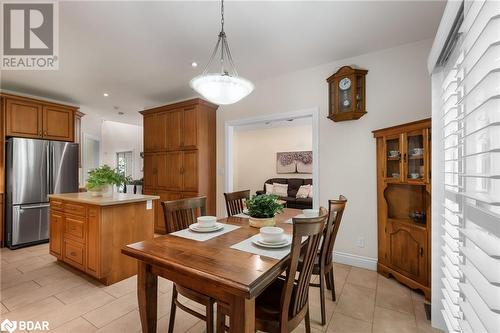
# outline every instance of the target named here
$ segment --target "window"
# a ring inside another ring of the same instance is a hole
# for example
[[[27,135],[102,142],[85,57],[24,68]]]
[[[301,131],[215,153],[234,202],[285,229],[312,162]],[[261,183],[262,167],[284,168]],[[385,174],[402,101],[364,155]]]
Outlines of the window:
[[[128,151],[124,152],[117,152],[116,155],[117,159],[117,163],[116,163],[118,171],[126,176],[132,177],[133,171],[133,152],[131,151]],[[119,186],[119,192],[123,192],[123,190],[124,184]]]
[[[445,49],[446,58],[433,75],[433,90],[435,94],[433,117],[438,148],[433,157],[437,162],[435,166],[438,175],[433,186],[433,214],[436,218],[433,227],[438,232],[437,243],[433,243],[433,255],[440,257],[439,269],[434,269],[433,274],[439,275],[438,285],[433,284],[433,293],[439,293],[441,311],[448,332],[499,332],[500,328],[500,1],[465,1],[460,13],[464,21],[458,20],[458,32],[447,38],[454,41],[452,48]]]

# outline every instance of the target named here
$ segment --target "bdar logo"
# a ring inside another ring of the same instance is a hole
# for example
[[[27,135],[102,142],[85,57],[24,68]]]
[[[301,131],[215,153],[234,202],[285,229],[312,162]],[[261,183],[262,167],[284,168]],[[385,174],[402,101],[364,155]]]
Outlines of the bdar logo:
[[[18,322],[14,321],[13,322],[8,319],[5,319],[0,325],[0,331],[8,331],[9,333],[13,333],[17,328],[17,323]]]

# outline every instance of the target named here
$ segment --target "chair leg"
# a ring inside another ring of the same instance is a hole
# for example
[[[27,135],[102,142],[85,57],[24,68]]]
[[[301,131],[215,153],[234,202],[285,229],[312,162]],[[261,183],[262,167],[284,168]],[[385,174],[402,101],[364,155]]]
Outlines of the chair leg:
[[[325,278],[323,274],[321,274],[320,277],[320,293],[321,313],[321,324],[322,326],[326,324],[325,302]]]
[[[178,294],[176,289],[175,284],[174,284],[172,292],[172,297],[170,314],[169,325],[168,329],[168,333],[173,333],[174,327],[176,310],[176,306],[177,294]]]
[[[335,285],[334,280],[334,274],[333,267],[332,267],[330,272],[329,273],[329,278],[331,281],[332,290],[331,288],[332,295],[332,299],[335,303],[336,301]]]
[[[213,310],[214,302],[212,301],[210,301],[208,305],[206,307],[206,333],[213,333],[214,327],[214,315]]]
[[[311,333],[310,320],[309,307],[307,304],[308,308],[305,316],[305,323],[306,333]]]

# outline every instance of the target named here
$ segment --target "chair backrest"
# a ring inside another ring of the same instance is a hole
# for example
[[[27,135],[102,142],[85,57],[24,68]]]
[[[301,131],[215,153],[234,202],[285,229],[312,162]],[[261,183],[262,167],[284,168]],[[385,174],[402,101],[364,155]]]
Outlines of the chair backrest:
[[[191,198],[172,201],[167,201],[161,202],[163,209],[165,225],[168,234],[173,232],[188,228],[190,224],[196,223],[197,216],[202,216],[206,215],[206,197],[194,197],[196,198]]]
[[[290,264],[287,270],[286,284],[281,296],[281,323],[287,323],[288,319],[294,317],[303,311],[308,302],[308,298],[309,284],[315,260],[327,218],[327,210],[321,206],[319,217],[307,218],[293,218],[293,238],[292,242]],[[298,265],[301,258],[302,262],[302,268],[297,276]],[[302,242],[303,237],[308,237],[303,244]]]
[[[341,222],[344,210],[347,202],[347,198],[342,195],[340,195],[338,200],[329,200],[329,207],[328,218],[324,234],[324,239],[320,251],[320,264],[326,266],[332,263],[333,248],[335,241]]]
[[[245,200],[250,199],[250,190],[245,190],[229,193],[224,193],[226,205],[227,212],[228,216],[236,215],[242,213],[245,207]]]

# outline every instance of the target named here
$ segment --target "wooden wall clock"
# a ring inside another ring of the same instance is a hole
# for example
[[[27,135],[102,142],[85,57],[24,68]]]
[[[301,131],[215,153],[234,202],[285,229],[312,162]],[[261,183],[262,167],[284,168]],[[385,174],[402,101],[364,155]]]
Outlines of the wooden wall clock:
[[[328,118],[336,122],[351,120],[356,120],[362,117],[366,112],[366,82],[365,77],[368,71],[369,70],[355,69],[349,66],[343,66],[334,74],[327,79],[329,86],[329,113]]]

